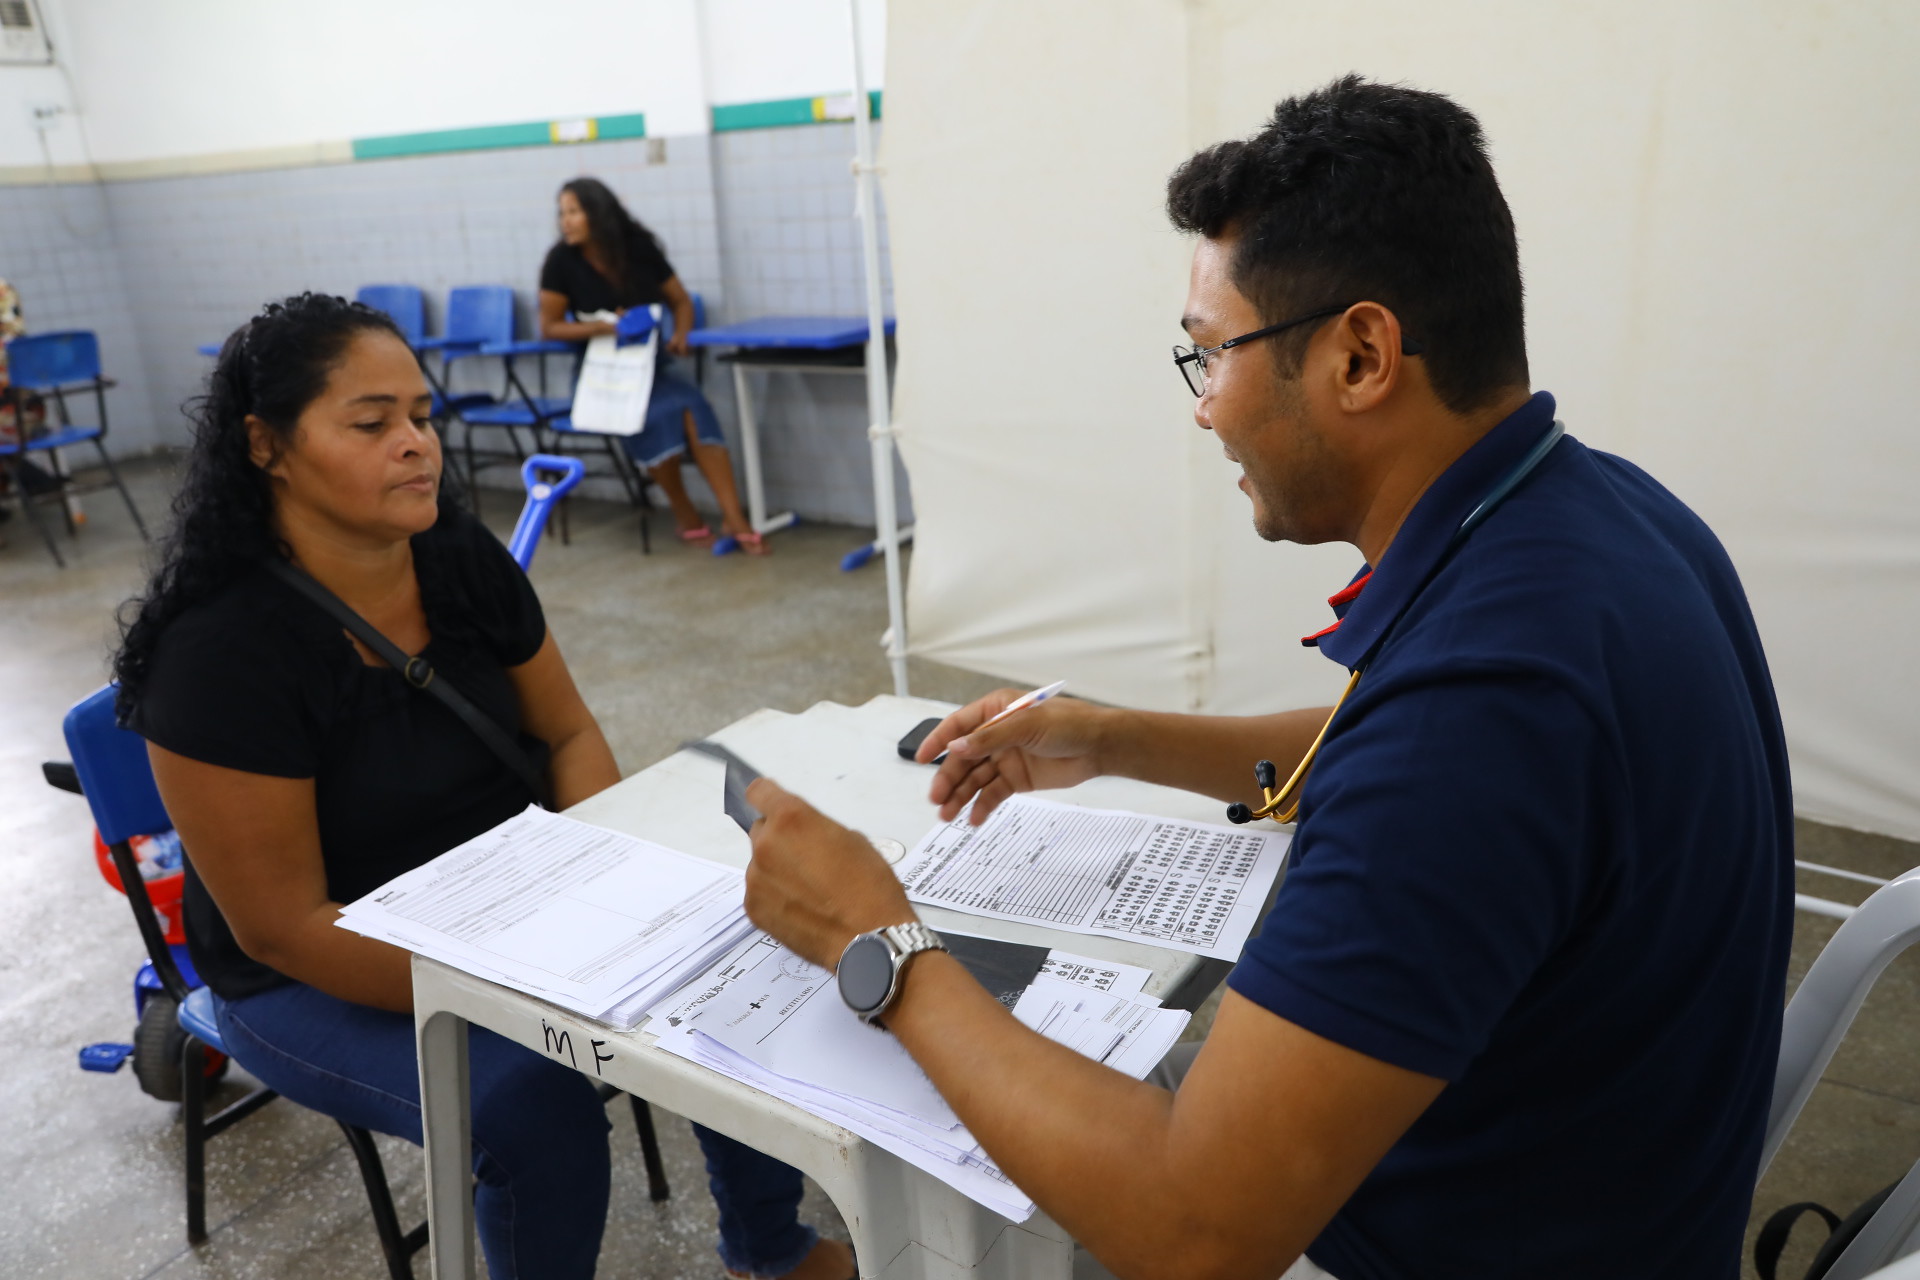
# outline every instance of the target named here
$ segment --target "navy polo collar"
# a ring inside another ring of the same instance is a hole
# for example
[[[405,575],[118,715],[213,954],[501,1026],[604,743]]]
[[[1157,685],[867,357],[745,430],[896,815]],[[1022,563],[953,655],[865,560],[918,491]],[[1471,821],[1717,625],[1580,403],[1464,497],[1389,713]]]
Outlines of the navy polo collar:
[[[1350,670],[1363,665],[1398,617],[1434,572],[1460,525],[1489,492],[1535,445],[1554,420],[1555,400],[1542,390],[1484,435],[1433,482],[1417,502],[1376,567],[1364,568],[1347,587],[1328,600],[1336,614],[1336,623],[1302,641]]]

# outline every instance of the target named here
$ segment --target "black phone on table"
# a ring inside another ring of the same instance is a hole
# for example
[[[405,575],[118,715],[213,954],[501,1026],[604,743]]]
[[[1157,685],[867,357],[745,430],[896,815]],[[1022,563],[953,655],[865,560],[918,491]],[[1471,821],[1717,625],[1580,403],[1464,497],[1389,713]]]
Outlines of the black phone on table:
[[[904,760],[913,761],[919,748],[930,734],[942,721],[938,718],[929,718],[919,723],[901,739],[897,745],[897,752]]]

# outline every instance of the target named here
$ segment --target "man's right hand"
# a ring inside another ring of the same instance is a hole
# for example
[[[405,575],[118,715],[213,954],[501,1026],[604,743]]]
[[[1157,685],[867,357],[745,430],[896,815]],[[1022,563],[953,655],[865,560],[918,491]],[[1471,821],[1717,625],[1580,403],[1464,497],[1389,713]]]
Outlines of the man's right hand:
[[[1021,710],[994,725],[981,727],[1025,692],[1019,689],[1000,689],[951,714],[924,740],[915,757],[921,763],[931,762],[943,749],[950,753],[933,780],[928,799],[937,804],[942,821],[951,820],[972,799],[971,824],[980,825],[1009,795],[1033,790],[1071,787],[1103,773],[1097,753],[1113,712],[1070,698],[1058,696]]]

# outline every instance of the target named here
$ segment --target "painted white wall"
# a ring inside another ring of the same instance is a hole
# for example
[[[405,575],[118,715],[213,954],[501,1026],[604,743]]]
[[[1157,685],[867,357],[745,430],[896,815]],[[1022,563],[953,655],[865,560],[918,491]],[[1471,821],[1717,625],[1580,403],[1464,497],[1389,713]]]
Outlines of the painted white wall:
[[[1161,707],[1254,711],[1324,700],[1336,669],[1295,642],[1327,619],[1323,598],[1358,564],[1357,552],[1260,544],[1215,444],[1191,426],[1191,402],[1165,364],[1185,288],[1185,257],[1160,214],[1164,175],[1187,150],[1256,129],[1275,100],[1351,70],[1449,92],[1481,116],[1520,232],[1535,386],[1555,391],[1573,433],[1644,465],[1712,523],[1740,567],[1768,647],[1793,753],[1798,808],[1809,816],[1920,839],[1920,690],[1907,655],[1920,620],[1920,422],[1901,371],[1920,347],[1920,251],[1911,227],[1920,189],[1910,143],[1920,127],[1920,9],[1892,0],[1813,9],[1791,0],[1626,0],[1610,5],[1536,5],[1517,0],[1382,0],[1366,21],[1305,0],[1079,0],[1039,6],[986,0],[966,6],[912,6],[891,15],[887,190],[902,341],[899,399],[920,522],[910,603],[917,652],[1036,682],[1066,676],[1092,696]],[[982,83],[999,86],[956,120],[950,94]],[[1008,314],[1039,356],[1005,360]],[[1043,67],[1020,51],[1056,50]]]
[[[703,126],[693,0],[551,0],[531,6],[511,0],[335,0],[323,6],[280,0],[182,0],[161,6],[135,0],[91,0],[69,8],[73,58],[88,105],[88,129],[96,160],[107,162],[268,148],[356,137],[645,110],[651,128],[663,133],[698,132]]]
[[[849,0],[701,0],[699,5],[706,57],[708,101],[719,105],[844,93],[852,87]],[[886,0],[859,0],[864,68],[868,89],[883,88]]]
[[[43,155],[29,119],[31,104],[57,101],[84,114],[62,118],[48,134],[57,163],[118,162],[295,146],[357,137],[640,111],[656,137],[706,133],[709,105],[817,95],[851,87],[847,0],[553,0],[533,6],[516,0],[336,0],[322,6],[285,0],[42,0],[76,93],[54,69],[0,67],[0,166],[39,165]],[[863,42],[872,88],[881,85],[885,0],[863,0]]]
[[[85,151],[78,118],[77,99],[67,71],[61,66],[12,65],[0,64],[0,168],[85,164]],[[56,55],[63,63],[71,61],[65,31],[63,0],[38,0],[37,6],[54,45]],[[56,108],[60,112],[42,127],[36,127],[34,111],[46,107]]]

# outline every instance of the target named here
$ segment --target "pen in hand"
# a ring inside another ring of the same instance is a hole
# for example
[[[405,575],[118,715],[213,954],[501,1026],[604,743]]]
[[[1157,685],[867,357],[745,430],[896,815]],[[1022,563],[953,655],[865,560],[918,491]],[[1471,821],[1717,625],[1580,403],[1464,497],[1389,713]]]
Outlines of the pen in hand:
[[[1062,690],[1066,682],[1061,680],[1039,689],[1033,690],[1019,698],[976,728],[975,732],[999,721],[1016,712],[1048,700]],[[949,753],[944,750],[930,762],[937,766],[945,762]]]

